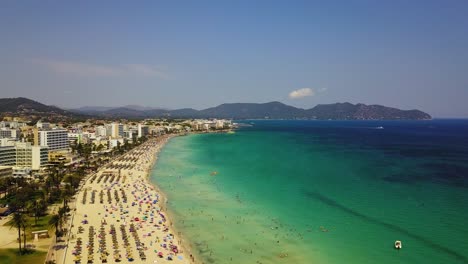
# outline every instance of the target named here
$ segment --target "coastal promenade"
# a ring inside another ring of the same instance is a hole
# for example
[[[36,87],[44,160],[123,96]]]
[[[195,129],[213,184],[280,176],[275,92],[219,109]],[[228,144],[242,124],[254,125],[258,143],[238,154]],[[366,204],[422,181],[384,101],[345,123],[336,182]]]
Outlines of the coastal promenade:
[[[95,174],[88,177],[80,190],[76,195],[74,203],[75,209],[72,213],[69,232],[62,252],[56,257],[57,263],[69,264],[74,263],[116,263],[120,262],[151,263],[191,263],[190,258],[183,250],[179,240],[175,236],[166,213],[162,209],[165,199],[162,195],[148,180],[148,175],[157,158],[156,154],[168,140],[169,136],[164,136],[157,138],[153,138],[124,155],[119,157],[102,168]]]

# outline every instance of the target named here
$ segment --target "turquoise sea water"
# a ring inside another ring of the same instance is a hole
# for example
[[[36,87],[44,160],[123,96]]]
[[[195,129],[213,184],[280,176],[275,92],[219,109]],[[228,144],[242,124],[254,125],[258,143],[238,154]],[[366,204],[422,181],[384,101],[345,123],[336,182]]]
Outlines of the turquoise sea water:
[[[234,134],[207,134],[178,137],[171,140],[162,151],[151,178],[166,194],[169,200],[168,206],[176,228],[189,243],[194,255],[205,263],[468,263],[468,125],[466,120],[435,120],[414,122],[340,122],[298,121],[250,121],[254,126],[241,129]],[[403,241],[403,249],[398,251],[393,248],[394,240]]]

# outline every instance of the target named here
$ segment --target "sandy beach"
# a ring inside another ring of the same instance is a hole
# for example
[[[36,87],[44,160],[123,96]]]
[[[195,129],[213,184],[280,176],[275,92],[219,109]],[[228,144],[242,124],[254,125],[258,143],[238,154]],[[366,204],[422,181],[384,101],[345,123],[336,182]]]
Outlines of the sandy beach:
[[[151,263],[191,263],[190,255],[184,251],[179,239],[176,237],[166,213],[162,208],[166,200],[158,190],[148,181],[148,175],[157,158],[157,154],[171,136],[165,136],[152,139],[113,161],[88,178],[79,192],[76,196],[76,210],[72,217],[68,243],[62,260],[57,263],[69,264],[74,263],[116,263],[120,262]]]

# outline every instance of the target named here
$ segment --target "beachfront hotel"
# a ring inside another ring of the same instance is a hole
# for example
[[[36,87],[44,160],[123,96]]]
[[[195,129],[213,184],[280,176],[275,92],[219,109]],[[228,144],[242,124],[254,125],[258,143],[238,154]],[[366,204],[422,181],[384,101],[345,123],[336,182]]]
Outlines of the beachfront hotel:
[[[26,168],[34,170],[39,170],[47,164],[48,160],[48,148],[43,146],[35,146],[28,142],[22,142],[10,141],[6,139],[2,139],[0,142],[0,165],[6,166],[10,166],[22,168]]]
[[[149,129],[148,127],[143,125],[139,123],[137,126],[138,136],[138,138],[140,138],[149,134]]]
[[[66,129],[62,129],[54,128],[55,129],[43,130],[35,130],[34,141],[34,145],[39,146],[44,146],[48,147],[49,151],[53,151],[68,150],[69,146],[68,139],[68,132]]]

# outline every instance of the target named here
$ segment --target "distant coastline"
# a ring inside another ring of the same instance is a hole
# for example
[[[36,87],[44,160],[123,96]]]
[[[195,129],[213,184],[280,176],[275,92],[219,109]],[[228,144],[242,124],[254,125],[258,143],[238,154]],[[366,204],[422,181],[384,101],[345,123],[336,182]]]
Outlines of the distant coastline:
[[[201,110],[186,108],[171,110],[156,108],[152,109],[137,107],[138,108],[120,107],[110,109],[99,107],[92,108],[88,107],[68,110],[64,110],[54,106],[48,106],[26,98],[0,98],[0,116],[29,116],[33,115],[42,116],[52,115],[57,117],[80,118],[92,117],[109,118],[148,119],[154,118],[171,119],[210,119],[214,118],[227,119],[285,119],[289,120],[294,119],[323,120],[427,120],[432,119],[431,115],[417,109],[409,110],[405,110],[379,105],[354,104],[348,103],[320,104],[308,109],[297,108],[280,102],[256,103],[226,103],[213,107]]]

